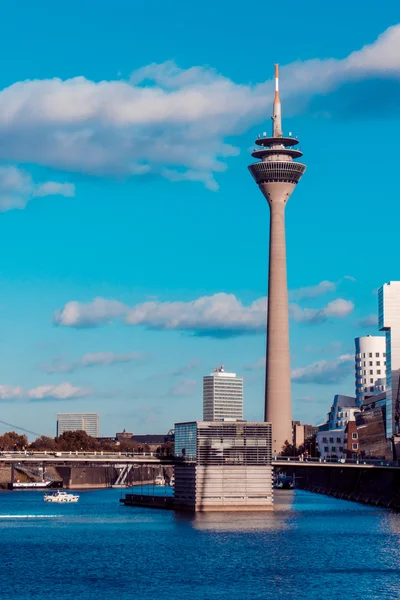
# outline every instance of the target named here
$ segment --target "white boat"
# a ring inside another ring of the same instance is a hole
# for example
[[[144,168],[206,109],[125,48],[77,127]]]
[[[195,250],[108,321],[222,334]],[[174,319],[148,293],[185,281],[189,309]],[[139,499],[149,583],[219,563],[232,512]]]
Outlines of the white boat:
[[[155,485],[161,486],[165,486],[165,482],[166,484],[164,477],[162,475],[158,475],[155,480]]]
[[[51,494],[45,494],[44,497],[44,501],[46,502],[61,503],[73,503],[78,502],[79,498],[79,495],[69,494],[63,491],[57,491]]]

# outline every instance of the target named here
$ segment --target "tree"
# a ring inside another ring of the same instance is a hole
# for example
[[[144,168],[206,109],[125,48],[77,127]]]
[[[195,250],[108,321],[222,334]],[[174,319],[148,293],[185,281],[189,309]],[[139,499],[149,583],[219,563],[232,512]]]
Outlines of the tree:
[[[28,445],[28,440],[26,435],[21,435],[17,433],[13,431],[11,432],[7,432],[0,436],[0,450],[24,450]]]
[[[43,435],[39,437],[36,440],[30,444],[30,449],[34,450],[49,451],[54,451],[56,448],[56,442],[54,438],[47,436]]]
[[[66,431],[55,439],[56,449],[63,451],[94,451],[100,449],[100,445],[96,439],[90,436],[84,431],[76,430],[78,431]]]

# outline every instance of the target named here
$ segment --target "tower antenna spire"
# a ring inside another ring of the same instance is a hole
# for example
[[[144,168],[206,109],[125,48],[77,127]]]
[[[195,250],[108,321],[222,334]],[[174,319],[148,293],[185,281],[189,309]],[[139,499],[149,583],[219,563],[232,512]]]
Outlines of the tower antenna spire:
[[[273,128],[272,133],[273,137],[282,137],[282,128],[281,105],[279,95],[279,65],[275,63],[275,94],[273,106],[273,114],[272,118],[273,122]]]

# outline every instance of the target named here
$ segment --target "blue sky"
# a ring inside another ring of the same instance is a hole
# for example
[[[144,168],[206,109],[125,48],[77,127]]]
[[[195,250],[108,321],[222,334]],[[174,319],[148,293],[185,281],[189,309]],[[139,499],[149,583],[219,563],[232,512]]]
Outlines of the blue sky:
[[[376,333],[377,287],[398,277],[398,193],[396,181],[397,136],[400,132],[400,32],[398,3],[361,2],[337,2],[328,8],[312,0],[291,4],[289,14],[277,15],[266,2],[255,12],[242,2],[205,1],[199,5],[182,1],[140,3],[118,0],[112,2],[83,0],[64,2],[22,0],[1,4],[0,69],[0,331],[0,418],[39,433],[54,434],[56,411],[99,411],[102,435],[110,435],[123,428],[139,433],[167,431],[175,421],[201,417],[201,377],[220,363],[245,376],[245,418],[261,419],[263,411],[263,368],[268,246],[268,207],[247,170],[256,134],[270,128],[273,63],[280,62],[284,129],[299,136],[307,169],[287,208],[287,228],[294,418],[321,423],[335,392],[353,393],[353,340],[356,335]]]

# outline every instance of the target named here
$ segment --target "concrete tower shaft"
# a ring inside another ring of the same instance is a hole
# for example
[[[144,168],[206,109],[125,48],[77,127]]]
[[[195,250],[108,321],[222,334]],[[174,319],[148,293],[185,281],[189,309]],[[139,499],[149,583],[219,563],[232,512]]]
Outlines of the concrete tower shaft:
[[[272,423],[272,451],[279,455],[286,440],[291,444],[292,436],[292,413],[291,408],[288,297],[286,259],[285,220],[285,209],[288,200],[306,168],[304,164],[294,161],[302,156],[302,152],[294,147],[299,143],[295,137],[283,137],[279,91],[278,65],[275,65],[275,93],[272,118],[272,137],[258,137],[256,145],[262,147],[253,152],[252,156],[262,160],[249,166],[249,170],[269,204],[270,210],[269,274],[268,287],[268,308],[265,393],[265,421]]]

